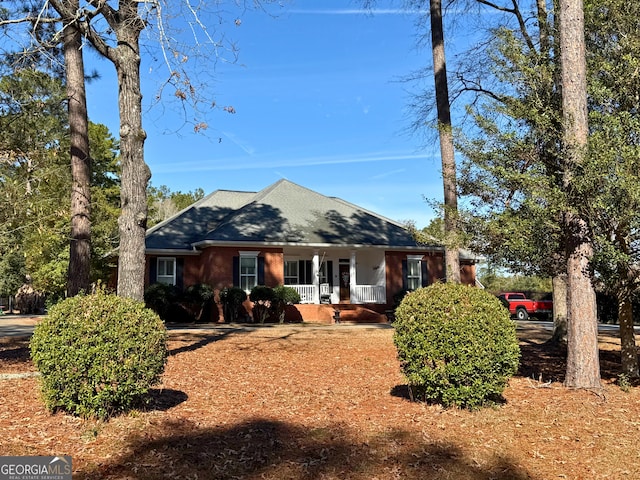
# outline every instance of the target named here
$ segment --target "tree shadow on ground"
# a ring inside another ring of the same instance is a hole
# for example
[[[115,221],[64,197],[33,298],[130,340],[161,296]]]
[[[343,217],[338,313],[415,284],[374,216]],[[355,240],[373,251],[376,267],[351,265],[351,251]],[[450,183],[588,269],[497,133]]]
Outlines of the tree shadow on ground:
[[[31,361],[30,356],[29,337],[8,337],[7,339],[3,339],[0,343],[0,362],[8,364],[15,364],[28,363]]]
[[[169,335],[169,341],[174,342],[182,342],[186,344],[176,348],[169,349],[168,352],[169,356],[174,356],[181,353],[194,351],[215,342],[220,341],[231,335],[241,333],[246,331],[246,329],[240,328],[228,328],[222,331],[195,333],[191,332],[181,333],[174,333]]]
[[[567,364],[567,348],[566,343],[548,341],[544,343],[525,342],[520,345],[521,351],[521,360],[518,375],[546,382],[564,382]],[[601,376],[603,380],[612,380],[617,378],[621,371],[620,362],[620,352],[616,351],[600,349],[599,353]]]
[[[277,479],[310,480],[320,478],[344,479],[401,478],[411,480],[425,479],[522,480],[536,478],[507,458],[496,456],[483,464],[466,456],[458,446],[443,441],[426,440],[420,435],[399,429],[389,431],[363,441],[361,437],[340,424],[322,428],[306,428],[282,422],[258,418],[244,423],[220,428],[199,429],[190,421],[169,421],[152,425],[143,433],[130,436],[121,450],[127,453],[106,463],[73,473],[76,479],[119,478],[146,480],[162,478],[253,479]]]
[[[247,333],[258,329],[273,328],[278,328],[281,324],[261,324],[257,325],[252,325],[244,327],[230,328],[226,328],[222,331],[196,333],[194,332],[174,333],[170,335],[169,341],[173,343],[181,342],[186,344],[179,347],[168,349],[169,356],[173,356],[181,353],[194,351],[216,342],[221,341],[230,336]],[[265,343],[284,340],[288,340],[299,334],[300,332],[284,330],[284,334],[277,336],[268,338],[263,340]],[[245,347],[237,346],[240,351]],[[255,347],[249,348],[254,349]]]

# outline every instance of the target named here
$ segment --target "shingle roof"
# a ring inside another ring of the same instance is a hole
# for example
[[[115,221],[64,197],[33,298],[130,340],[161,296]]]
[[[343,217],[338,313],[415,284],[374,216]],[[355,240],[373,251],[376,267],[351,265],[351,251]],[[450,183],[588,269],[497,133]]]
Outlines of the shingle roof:
[[[323,195],[286,180],[281,180],[258,192],[240,192],[221,190],[216,191],[148,231],[146,239],[147,249],[158,250],[185,249],[212,244],[247,242],[255,243],[360,246],[417,247],[416,243],[408,232],[401,224],[340,199]]]

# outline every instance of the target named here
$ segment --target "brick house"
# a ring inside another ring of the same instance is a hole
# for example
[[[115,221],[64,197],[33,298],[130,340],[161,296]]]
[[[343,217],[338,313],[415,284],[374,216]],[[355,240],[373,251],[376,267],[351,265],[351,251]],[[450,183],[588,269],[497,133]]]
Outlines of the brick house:
[[[404,290],[411,290],[444,279],[444,250],[441,245],[418,245],[403,225],[335,197],[328,197],[286,180],[281,180],[258,192],[217,190],[174,216],[148,230],[146,237],[146,285],[162,282],[184,287],[199,283],[209,284],[217,290],[233,286],[240,287],[249,292],[254,285],[286,285],[296,289],[303,300],[295,307],[304,321],[331,321],[336,308],[343,309],[343,319],[378,321],[387,320],[383,313],[393,307],[395,295]],[[461,252],[461,275],[464,283],[474,284],[477,257]]]

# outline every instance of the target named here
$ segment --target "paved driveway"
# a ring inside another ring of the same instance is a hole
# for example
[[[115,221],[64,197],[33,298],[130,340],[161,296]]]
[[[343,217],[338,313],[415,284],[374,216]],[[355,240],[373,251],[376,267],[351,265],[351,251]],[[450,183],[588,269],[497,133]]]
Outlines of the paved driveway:
[[[43,316],[4,315],[0,317],[0,337],[17,336],[30,336],[33,332],[34,327],[40,320]],[[244,324],[240,325],[218,324],[214,325],[208,324],[188,325],[171,324],[167,326],[169,330],[203,330],[226,329],[244,329],[259,328],[259,326],[252,324],[248,325]],[[553,331],[553,323],[540,321],[517,321],[518,328],[522,328],[528,326],[536,326],[545,330]],[[599,324],[599,332],[617,335],[618,329],[618,325]],[[362,324],[361,327],[368,327],[391,328],[391,324]],[[640,334],[640,326],[636,326],[636,332]],[[322,327],[326,327],[329,325],[318,325]],[[265,325],[264,328],[273,325]]]
[[[30,336],[33,332],[34,327],[44,316],[38,316],[4,315],[0,317],[0,338],[14,336]],[[168,324],[167,329],[171,331],[193,332],[210,331],[247,331],[262,328],[271,328],[278,327],[278,324],[266,324],[262,325],[256,324]],[[312,328],[329,328],[333,327],[342,328],[346,327],[357,328],[392,328],[391,324],[351,324],[345,323],[337,325],[321,324],[286,324],[289,326],[296,326],[307,329]]]
[[[44,316],[34,316],[20,315],[6,314],[1,316],[0,317],[0,337],[15,336],[30,336],[33,332],[34,327],[40,320]]]

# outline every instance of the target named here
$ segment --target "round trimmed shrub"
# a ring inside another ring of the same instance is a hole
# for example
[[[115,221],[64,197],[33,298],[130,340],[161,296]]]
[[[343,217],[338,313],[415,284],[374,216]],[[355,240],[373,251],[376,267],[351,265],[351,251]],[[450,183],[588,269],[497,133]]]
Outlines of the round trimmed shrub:
[[[276,300],[285,304],[285,305],[298,304],[300,303],[301,299],[300,295],[297,290],[291,287],[283,285],[278,286],[273,288],[275,299]]]
[[[257,319],[260,323],[264,323],[269,316],[274,300],[276,299],[274,290],[266,286],[258,285],[253,287],[249,296],[250,301],[253,302],[253,313],[254,321]]]
[[[224,321],[227,323],[237,322],[241,315],[241,309],[243,314],[246,314],[243,307],[243,302],[247,299],[247,295],[245,291],[238,287],[233,287],[229,288],[225,288],[221,290],[219,295],[223,308]]]
[[[67,299],[51,308],[48,315],[35,329],[30,345],[32,360],[41,374],[41,388],[45,405],[50,411],[61,410],[84,417],[105,418],[130,409],[140,403],[151,387],[159,382],[167,358],[166,331],[163,323],[156,313],[145,307],[143,303],[99,291],[91,295],[81,295]]]
[[[185,297],[188,301],[193,303],[204,304],[208,302],[214,302],[215,293],[213,287],[207,284],[200,283],[192,285],[186,288],[185,293]]]
[[[160,283],[156,283],[149,286],[144,293],[144,299],[146,306],[154,311],[165,321],[175,321],[182,320],[182,318],[176,319],[176,305],[179,301],[182,295],[182,291],[177,286]]]
[[[301,300],[299,293],[294,288],[282,285],[279,285],[273,289],[274,295],[274,300],[272,303],[273,314],[279,323],[284,323],[286,310],[287,305],[299,304]]]
[[[186,288],[184,293],[185,305],[191,314],[195,322],[208,322],[212,321],[214,307],[215,305],[215,293],[213,287],[207,284],[195,284]]]
[[[394,339],[402,369],[414,398],[443,405],[473,409],[499,400],[510,377],[516,373],[519,364],[520,352],[514,323],[510,319],[509,313],[496,297],[481,289],[462,285],[438,283],[407,294],[395,312],[396,317]]]

